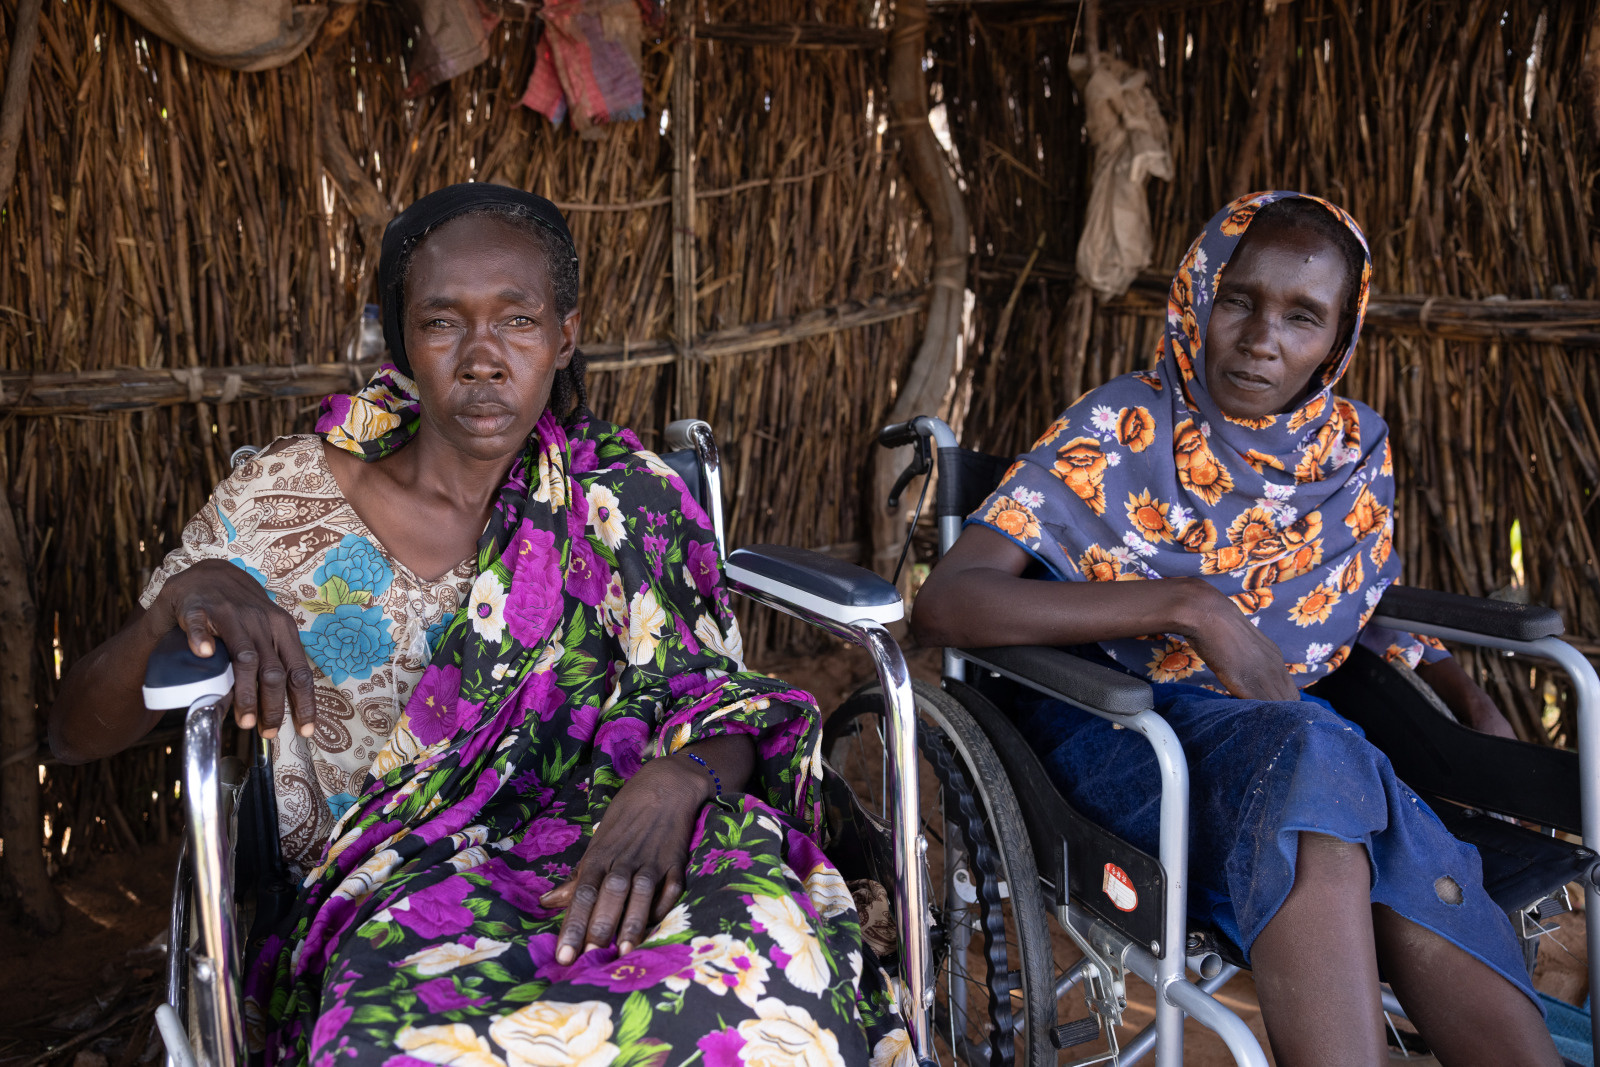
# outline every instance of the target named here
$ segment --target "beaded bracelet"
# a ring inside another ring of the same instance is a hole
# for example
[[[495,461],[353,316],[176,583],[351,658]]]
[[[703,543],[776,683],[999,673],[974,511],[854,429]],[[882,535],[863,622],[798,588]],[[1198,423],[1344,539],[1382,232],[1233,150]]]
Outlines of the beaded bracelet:
[[[715,770],[700,756],[686,751],[684,755],[701,765],[711,776],[714,782],[716,789],[716,797],[722,796],[722,789],[720,778]]]

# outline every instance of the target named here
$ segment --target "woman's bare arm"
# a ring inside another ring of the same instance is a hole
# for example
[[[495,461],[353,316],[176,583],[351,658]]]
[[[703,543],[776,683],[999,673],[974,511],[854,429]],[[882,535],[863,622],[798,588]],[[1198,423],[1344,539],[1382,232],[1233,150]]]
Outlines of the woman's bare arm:
[[[911,628],[919,643],[932,646],[981,647],[1021,644],[1070,645],[1164,633],[1182,634],[1229,691],[1238,697],[1297,701],[1299,692],[1286,668],[1281,651],[1221,592],[1202,579],[1190,577],[1112,582],[1044,581],[1021,578],[1030,558],[1022,548],[992,529],[969,525],[949,553],[938,563],[917,596]]]
[[[229,649],[235,676],[234,714],[241,728],[252,728],[260,720],[263,736],[273,736],[288,712],[305,735],[313,731],[315,710],[312,670],[301,645],[295,620],[241,569],[221,560],[202,560],[168,580],[149,611],[137,609],[120,631],[70,667],[48,719],[51,748],[65,762],[86,762],[123,751],[149,732],[161,715],[144,709],[142,685],[148,658],[161,638],[175,626],[188,632],[190,651],[206,658],[214,653],[213,637],[220,637]]]

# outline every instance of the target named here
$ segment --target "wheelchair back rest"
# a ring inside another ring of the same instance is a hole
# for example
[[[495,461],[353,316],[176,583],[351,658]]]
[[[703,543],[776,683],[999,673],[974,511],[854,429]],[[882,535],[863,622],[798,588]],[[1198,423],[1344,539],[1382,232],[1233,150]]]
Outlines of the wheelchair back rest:
[[[938,481],[935,512],[939,518],[956,517],[963,519],[977,509],[995,489],[1014,459],[960,448],[944,448],[938,450]]]

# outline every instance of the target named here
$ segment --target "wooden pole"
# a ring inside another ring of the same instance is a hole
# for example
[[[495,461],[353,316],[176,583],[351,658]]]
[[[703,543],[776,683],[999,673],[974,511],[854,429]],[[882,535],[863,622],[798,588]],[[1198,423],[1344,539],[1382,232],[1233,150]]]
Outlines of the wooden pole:
[[[9,498],[9,469],[0,466],[0,838],[4,843],[4,867],[25,914],[40,933],[53,934],[61,928],[62,902],[50,882],[44,856],[37,761],[37,710],[34,691],[32,650],[37,633],[36,612],[29,586],[29,568],[19,541]],[[38,39],[42,0],[21,0],[13,30],[4,93],[0,101],[0,215],[4,214],[12,190],[34,50]]]
[[[17,894],[24,913],[39,933],[54,934],[62,924],[62,902],[51,883],[45,861],[39,791],[37,713],[33,677],[33,648],[37,632],[37,616],[28,581],[28,566],[19,540],[6,487],[9,483],[8,469],[0,474],[0,547],[0,765],[0,837],[4,842],[5,872]]]
[[[1265,128],[1273,97],[1280,82],[1284,78],[1291,49],[1289,4],[1281,3],[1271,12],[1265,48],[1260,58],[1260,70],[1251,116],[1232,177],[1228,195],[1232,199],[1251,191],[1250,185],[1265,135]]]
[[[32,58],[39,35],[39,22],[43,0],[21,0],[13,29],[3,98],[0,103],[0,215],[5,211],[16,173],[16,161],[27,98]]]
[[[695,36],[696,0],[674,0],[678,5],[675,21],[676,34],[671,90],[671,132],[673,144],[672,207],[673,332],[677,352],[675,383],[675,411],[678,418],[700,417],[699,369],[694,348],[696,330],[695,187],[695,150],[694,76],[696,52]]]
[[[929,122],[929,92],[922,65],[926,47],[927,0],[898,0],[894,7],[894,24],[890,35],[889,92],[892,119],[899,130],[906,171],[930,218],[933,238],[934,261],[926,331],[888,420],[897,422],[922,414],[938,414],[955,376],[965,326],[970,224],[965,202]],[[883,507],[898,472],[909,459],[909,449],[873,449],[872,497],[869,503],[874,566],[880,573],[891,574],[905,530],[903,517],[890,513]]]

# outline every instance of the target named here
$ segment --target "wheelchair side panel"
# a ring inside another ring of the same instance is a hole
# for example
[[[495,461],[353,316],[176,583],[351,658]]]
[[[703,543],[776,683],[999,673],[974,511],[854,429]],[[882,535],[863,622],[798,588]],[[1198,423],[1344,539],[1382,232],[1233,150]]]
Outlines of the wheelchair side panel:
[[[1160,944],[1165,952],[1162,924],[1166,879],[1159,861],[1090,821],[1069,804],[1051,782],[1045,768],[1014,723],[984,694],[968,683],[945,678],[944,688],[961,702],[987,736],[1019,798],[1040,875],[1055,888],[1054,907],[1064,907],[1067,895],[1140,945]]]

